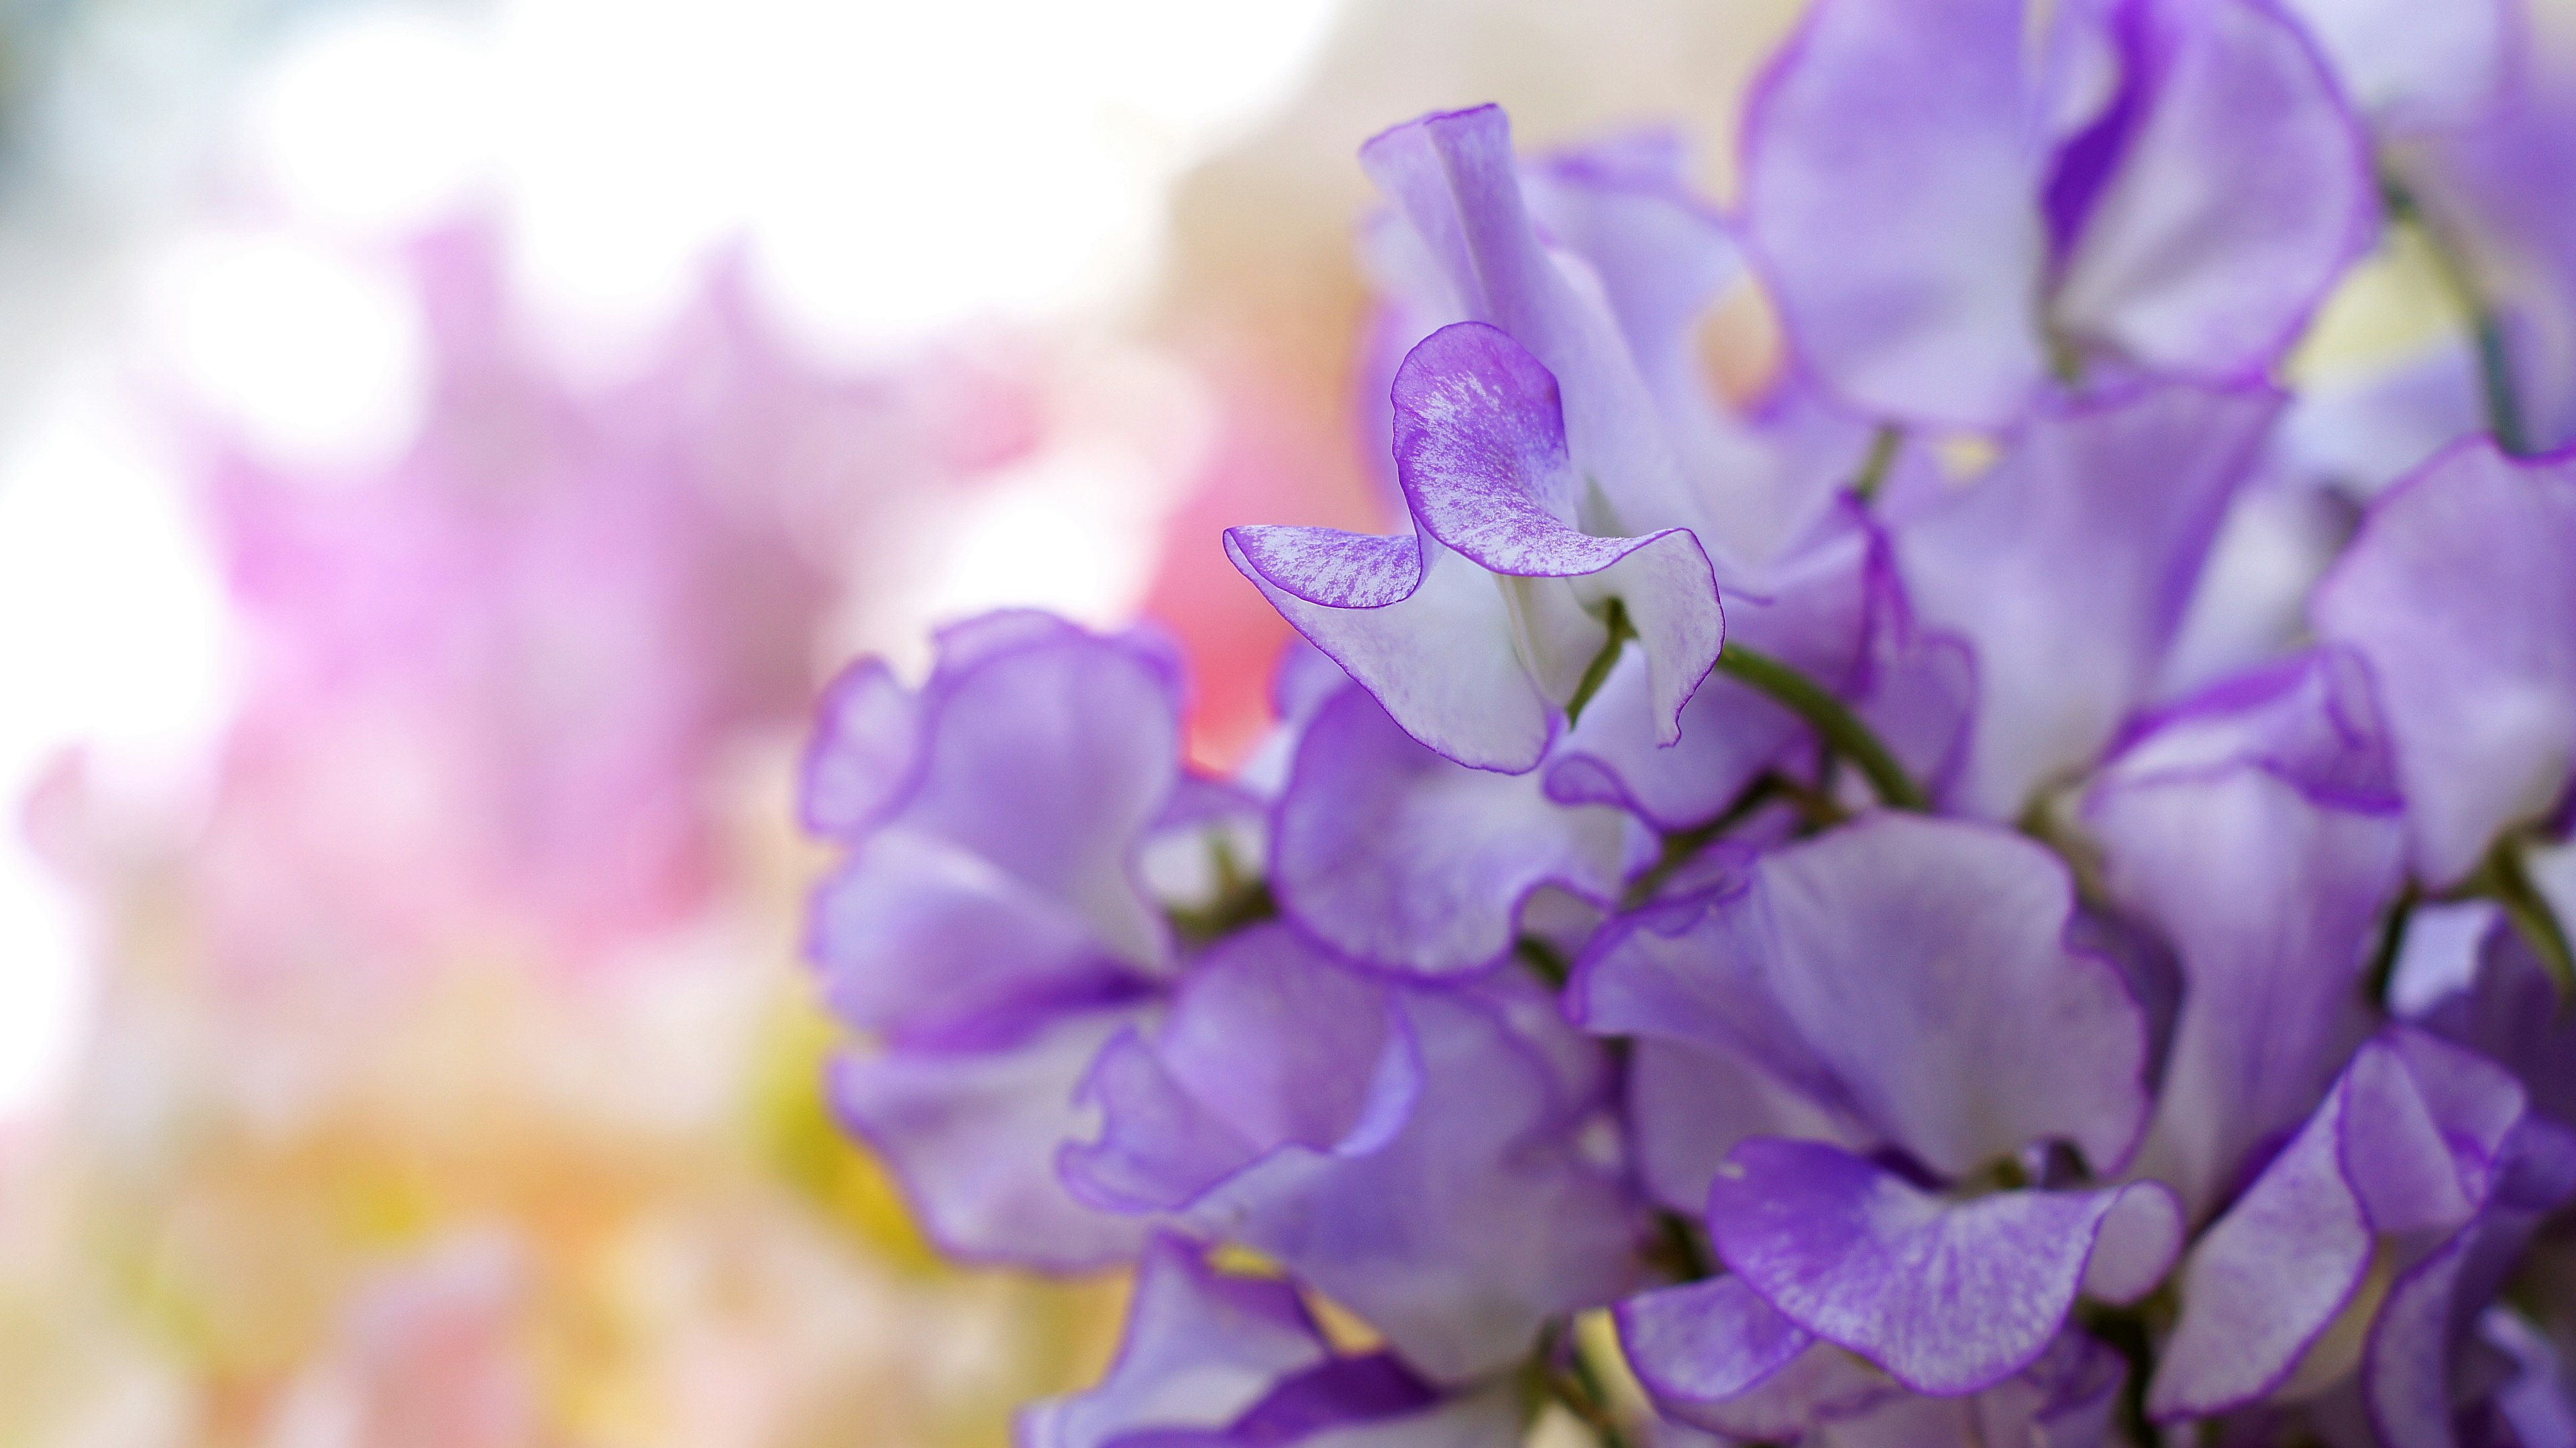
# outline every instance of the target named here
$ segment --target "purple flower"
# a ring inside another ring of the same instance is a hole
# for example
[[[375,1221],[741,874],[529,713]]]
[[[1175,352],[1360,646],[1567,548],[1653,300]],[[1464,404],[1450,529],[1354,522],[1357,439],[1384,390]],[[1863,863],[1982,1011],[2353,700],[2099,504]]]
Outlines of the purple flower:
[[[1999,428],[2021,417],[2056,365],[2091,359],[2222,382],[2257,376],[2279,355],[2365,237],[2376,208],[2365,145],[2303,33],[2257,0],[2089,0],[2039,9],[2015,0],[1821,0],[1766,78],[1747,119],[1746,234],[1806,363],[1851,403],[1872,413],[1938,424]]]
[[[1458,763],[1513,774],[1538,765],[1593,661],[1612,638],[1609,611],[1616,607],[1642,645],[1657,737],[1672,743],[1683,706],[1715,663],[1724,629],[1708,555],[1689,533],[1671,527],[1633,537],[1587,531],[1591,483],[1572,465],[1556,379],[1511,337],[1477,322],[1436,332],[1409,355],[1394,384],[1397,468],[1416,535],[1372,537],[1314,528],[1257,527],[1229,529],[1225,544],[1237,565],[1303,633],[1369,689],[1408,733]]]
[[[2279,406],[2278,394],[2259,386],[2220,389],[2166,384],[2126,388],[2076,402],[2052,402],[2033,413],[2002,458],[1964,487],[1954,486],[1927,462],[1892,483],[1885,505],[1904,584],[1925,627],[1964,639],[1975,660],[1976,704],[1964,768],[1950,799],[1965,812],[2003,819],[2018,817],[2038,789],[2082,773],[2157,683],[2223,511]]]
[[[1419,989],[1364,975],[1274,924],[1228,940],[1192,971],[1156,1029],[1126,1034],[1105,1051],[1085,1091],[1103,1111],[1100,1139],[1065,1151],[1065,1175],[1080,1197],[1117,1210],[1147,1214],[1184,1232],[1253,1248],[1370,1320],[1407,1362],[1440,1381],[1466,1381],[1525,1357],[1548,1318],[1616,1298],[1636,1273],[1634,1209],[1614,1177],[1584,1153],[1578,1134],[1602,1102],[1602,1063],[1526,983],[1505,978],[1476,991]]]
[[[1705,1154],[1707,1226],[1718,1254],[1747,1287],[1802,1333],[1848,1348],[1919,1392],[1976,1392],[2029,1367],[2057,1336],[2080,1291],[2122,1302],[2151,1289],[2179,1244],[2180,1214],[2164,1186],[2068,1186],[2124,1164],[2145,1121],[2147,1022],[2112,964],[2068,946],[2073,898],[2065,868],[2038,845],[1980,826],[1881,814],[1746,861],[1743,871],[1696,895],[1611,927],[1578,969],[1570,1005],[1590,1029],[1668,1042],[1763,1083],[1783,1109],[1770,1132],[1725,1142],[1651,1116],[1690,1110],[1684,1095],[1633,1102],[1632,1131],[1646,1139],[1678,1128]]]
[[[1143,1238],[1136,1225],[1089,1209],[1065,1194],[1052,1172],[1054,1146],[1081,1126],[1073,1091],[1100,1045],[1139,1011],[1175,966],[1171,930],[1137,874],[1148,837],[1180,791],[1178,666],[1151,639],[1098,637],[1045,615],[1004,612],[943,631],[937,668],[919,691],[906,690],[878,660],[861,661],[833,685],[807,756],[803,797],[808,826],[849,851],[815,895],[810,947],[832,1008],[882,1046],[836,1067],[833,1091],[842,1114],[900,1171],[932,1237],[959,1255],[1071,1268],[1099,1265],[1129,1255]]]

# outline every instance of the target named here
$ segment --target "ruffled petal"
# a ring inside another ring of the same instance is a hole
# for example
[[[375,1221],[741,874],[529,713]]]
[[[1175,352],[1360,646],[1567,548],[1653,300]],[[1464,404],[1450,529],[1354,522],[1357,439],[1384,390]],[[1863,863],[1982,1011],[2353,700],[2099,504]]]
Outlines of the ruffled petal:
[[[1403,1129],[1379,1151],[1347,1158],[1289,1148],[1217,1192],[1189,1216],[1200,1229],[1249,1246],[1284,1264],[1380,1329],[1404,1359],[1441,1382],[1461,1382],[1501,1368],[1527,1353],[1548,1316],[1614,1301],[1634,1280],[1635,1207],[1609,1173],[1586,1158],[1576,1138],[1583,1104],[1565,1098],[1557,1066],[1506,1016],[1470,994],[1397,988],[1422,1064],[1423,1090]]]
[[[1713,675],[1692,695],[1680,718],[1677,742],[1660,742],[1650,674],[1642,650],[1625,650],[1572,730],[1560,741],[1547,766],[1549,793],[1560,801],[1618,803],[1663,831],[1685,829],[1717,815],[1758,776],[1809,735],[1804,723],[1773,699],[1729,677]],[[1726,605],[1730,635],[1832,687],[1856,677],[1869,631],[1872,572],[1868,534],[1856,526],[1836,530],[1772,568]]]
[[[1538,774],[1507,775],[1466,768],[1411,740],[1365,691],[1352,689],[1321,709],[1307,729],[1275,820],[1273,885],[1288,916],[1337,948],[1367,961],[1430,974],[1465,972],[1496,962],[1512,948],[1520,906],[1540,885],[1553,884],[1605,905],[1616,899],[1628,871],[1646,861],[1652,843],[1632,819],[1611,808],[1561,805],[1548,798]]]
[[[1825,1422],[1816,1437],[1819,1448],[1982,1448],[1998,1444],[2042,1444],[2049,1448],[2093,1448],[2127,1441],[2115,1428],[2120,1395],[2127,1378],[2127,1362],[2109,1347],[2070,1329],[2027,1370],[1975,1395],[1941,1398],[1912,1394],[1892,1394],[1859,1412]]]
[[[1392,393],[1397,476],[1413,514],[1427,533],[1502,579],[1522,656],[1551,700],[1569,700],[1608,633],[1596,614],[1613,598],[1623,603],[1648,665],[1648,688],[1659,743],[1673,743],[1682,706],[1713,666],[1725,632],[1713,567],[1695,538],[1679,529],[1633,537],[1600,537],[1581,532],[1574,522],[1584,497],[1567,459],[1556,381],[1530,352],[1496,328],[1473,322],[1443,328],[1414,349],[1398,372]]]
[[[2158,384],[2039,412],[2001,463],[1961,491],[1929,487],[1889,503],[1904,582],[1924,626],[1963,637],[1974,650],[1978,703],[1965,771],[1951,794],[1961,808],[1993,818],[2015,818],[2038,786],[2088,765],[2155,684],[2224,509],[2279,407],[2279,395],[2261,387],[2215,390]]]
[[[2083,223],[2058,285],[2052,318],[2071,335],[2108,344],[2132,361],[2175,375],[2227,379],[2257,376],[2287,348],[2349,261],[2369,244],[2378,201],[2368,144],[2304,36],[2269,6],[2248,0],[2197,0],[2135,7],[2139,26],[2128,58],[2147,101]]]
[[[1729,1276],[1646,1293],[1621,1303],[1615,1312],[1623,1352],[1659,1412],[1675,1420],[1741,1440],[1796,1438],[1829,1418],[1848,1414],[1898,1393],[1880,1372],[1783,1317],[1738,1277]]]
[[[1075,1091],[1105,1041],[1137,1019],[1134,1010],[1102,1010],[1051,1018],[1030,1038],[999,1049],[902,1050],[841,1060],[830,1081],[838,1114],[893,1168],[925,1233],[949,1254],[973,1262],[1011,1264],[1058,1271],[1092,1270],[1130,1259],[1145,1236],[1143,1223],[1093,1210],[1068,1194],[1054,1169],[1059,1146],[1087,1134],[1093,1114],[1077,1105]]]
[[[1828,385],[1865,412],[1962,426],[1999,426],[2017,417],[2047,371],[2037,312],[2049,238],[2037,200],[2046,154],[2024,65],[2024,7],[2016,0],[1821,0],[1770,71],[1747,113],[1744,182],[1747,241],[1771,282],[1798,352]]]
[[[2107,1222],[2118,1214],[2129,1237],[2112,1276],[2133,1295],[2161,1275],[2181,1237],[2170,1194],[2152,1183],[2091,1192],[2015,1191],[1960,1202],[1922,1191],[1890,1171],[1821,1143],[1758,1139],[1742,1144],[1712,1187],[1707,1220],[1717,1252],[1748,1286],[1801,1328],[1858,1353],[1917,1391],[1951,1395],[1985,1389],[2033,1364],[2057,1337],[2076,1298]],[[2167,1260],[2150,1261],[2160,1241]]]
[[[2408,809],[2412,861],[2428,886],[2445,887],[2471,872],[2501,829],[2547,810],[2564,790],[2576,744],[2576,575],[2563,565],[2576,551],[2576,483],[2561,464],[2516,462],[2478,441],[2447,452],[2375,503],[2357,539],[2316,593],[2311,612],[2318,635],[2358,651],[2372,668]]]

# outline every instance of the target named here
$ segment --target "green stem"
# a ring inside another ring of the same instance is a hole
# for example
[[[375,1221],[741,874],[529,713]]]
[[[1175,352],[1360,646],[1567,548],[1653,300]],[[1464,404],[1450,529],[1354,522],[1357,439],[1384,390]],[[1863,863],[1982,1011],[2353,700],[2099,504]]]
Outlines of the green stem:
[[[1865,503],[1872,499],[1884,481],[1896,457],[1903,439],[1903,428],[1889,422],[1878,429],[1859,471],[1849,486],[1853,494]]]
[[[2390,907],[2365,977],[2368,1000],[2374,1004],[2385,1004],[2411,915],[2420,898],[2417,886],[2410,880]]]
[[[1587,667],[1566,707],[1569,727],[1578,720],[1582,711],[1606,680],[1616,663],[1625,644],[1637,636],[1621,600],[1613,598],[1609,601],[1606,618],[1607,632],[1604,643]]]
[[[2527,457],[2532,450],[2512,373],[2509,345],[2500,317],[2481,289],[2464,249],[2425,210],[2410,188],[2393,174],[2382,175],[2382,194],[2392,219],[2413,226],[2425,243],[2443,286],[2469,327],[2479,373],[2486,419],[2499,447],[2508,454]]]
[[[2576,955],[2556,914],[2526,873],[2515,840],[2509,835],[2496,843],[2485,864],[2486,890],[2498,901],[2556,982],[2562,1004],[2576,1000]]]
[[[1722,648],[1716,669],[1761,692],[1798,715],[1814,729],[1827,746],[1847,757],[1865,775],[1881,802],[1890,807],[1918,811],[1929,810],[1929,800],[1877,736],[1844,703],[1791,666],[1730,640]]]

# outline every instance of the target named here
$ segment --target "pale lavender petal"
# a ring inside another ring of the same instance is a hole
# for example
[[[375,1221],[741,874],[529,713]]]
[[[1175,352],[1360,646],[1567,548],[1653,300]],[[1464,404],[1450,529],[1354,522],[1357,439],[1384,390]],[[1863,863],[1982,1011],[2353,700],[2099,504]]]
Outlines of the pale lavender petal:
[[[1020,1413],[1014,1432],[1020,1448],[1101,1448],[1141,1428],[1224,1427],[1260,1400],[1280,1378],[1323,1364],[1330,1351],[1292,1286],[1284,1282],[1223,1275],[1206,1266],[1194,1248],[1166,1236],[1148,1242],[1140,1262],[1118,1357],[1101,1383],[1087,1391],[1031,1404]]]
[[[2248,0],[2136,6],[2141,30],[2131,61],[2153,93],[2089,212],[2058,284],[2052,318],[2070,334],[2107,343],[2132,361],[2172,374],[2225,379],[2257,376],[2286,349],[2348,262],[2369,244],[2378,202],[2368,144],[2303,35],[2267,5]]]
[[[1762,861],[1759,883],[1779,939],[1770,988],[1806,1043],[1838,1078],[1863,1116],[1933,1170],[1956,1177],[2041,1140],[2077,1145],[2097,1170],[2110,1171],[2127,1158],[2144,1123],[2146,1021],[2109,962],[2071,949],[2065,939],[2074,904],[2071,880],[2057,857],[2018,834],[1973,824],[1882,812],[1771,854]]]
[[[2372,668],[2408,807],[2412,863],[2429,886],[2448,886],[2472,870],[2500,830],[2546,811],[2564,790],[2576,744],[2576,574],[2563,565],[2576,547],[2576,483],[2559,463],[2517,463],[2480,441],[2448,451],[2375,504],[2350,550],[2321,586],[2310,610],[2318,634],[2360,652]]]
[[[2151,1183],[2091,1192],[2015,1191],[1958,1202],[1921,1190],[1890,1171],[1821,1143],[1758,1139],[1742,1144],[1712,1187],[1707,1220],[1718,1254],[1755,1291],[1800,1327],[1863,1356],[1917,1391],[1949,1395],[1984,1389],[2030,1366],[2055,1341],[2080,1290],[2104,1225],[2130,1196],[2171,1198]],[[2133,1246],[2113,1274],[2126,1289],[2162,1273]],[[2180,1244],[2178,1227],[2161,1235],[2167,1250]],[[2152,1221],[2136,1228],[2153,1237]]]
[[[1824,381],[1865,412],[1970,426],[1999,426],[2018,416],[2047,369],[2036,312],[2049,239],[2037,198],[2047,156],[2023,66],[2025,17],[2019,0],[1821,0],[1764,81],[1748,112],[1744,187],[1747,241],[1775,290],[1796,348]]]
[[[898,803],[918,761],[920,725],[917,702],[882,659],[869,656],[851,665],[827,688],[819,708],[817,725],[803,756],[799,797],[803,824],[813,833],[850,843],[862,839]]]
[[[1507,775],[1465,768],[1410,739],[1366,692],[1354,688],[1323,708],[1308,727],[1275,821],[1273,885],[1288,916],[1335,947],[1364,960],[1424,973],[1458,973],[1489,965],[1511,950],[1520,907],[1533,891],[1550,883],[1604,905],[1615,901],[1628,874],[1650,858],[1651,840],[1630,817],[1606,807],[1561,805],[1548,798],[1538,774]]]
[[[2463,1356],[2473,1345],[2470,1322],[2491,1302],[2542,1219],[2576,1194],[2576,1134],[2547,1121],[2524,1119],[2494,1154],[2491,1182],[2474,1222],[2397,1275],[2374,1321],[2363,1358],[2361,1384],[2373,1425],[2393,1448],[2450,1448],[2453,1429],[2472,1387],[2458,1370]]]
[[[1722,1277],[1646,1293],[1622,1302],[1614,1312],[1624,1353],[1658,1411],[1672,1419],[1738,1439],[1789,1439],[1831,1417],[1850,1413],[1897,1393],[1884,1377],[1860,1360],[1798,1327],[1760,1298],[1740,1277]]]
[[[1560,741],[1547,766],[1549,793],[1560,800],[1620,804],[1666,832],[1687,828],[1719,814],[1758,775],[1810,735],[1802,721],[1767,696],[1729,677],[1713,675],[1693,694],[1680,719],[1678,743],[1659,743],[1649,673],[1640,650],[1625,650],[1573,729]],[[1835,531],[1771,568],[1727,603],[1728,634],[1834,688],[1858,676],[1868,632],[1873,574],[1868,535],[1857,526]]]
[[[1067,904],[938,835],[897,826],[873,834],[813,892],[808,949],[821,967],[823,993],[836,1012],[853,1025],[901,1040],[947,1036],[992,1013],[1017,1013],[1114,995],[1149,978],[1108,951],[1089,922]]]
[[[2370,726],[2366,686],[2347,661],[2327,653],[2232,684],[2178,710],[2142,735],[2109,765],[2084,804],[2112,899],[2160,932],[2178,954],[2185,988],[2153,1122],[2132,1173],[2173,1184],[2196,1217],[2209,1212],[2236,1183],[2248,1152],[2306,1118],[2368,1028],[2357,987],[2387,903],[2402,882],[2402,834],[2383,750]]]
[[[2167,654],[2155,694],[2163,698],[2177,698],[2290,655],[2307,637],[2306,609],[2310,593],[2349,540],[2354,521],[2352,505],[2308,479],[2285,477],[2273,469],[2238,490],[2224,517]]]
[[[1513,611],[1492,576],[1430,538],[1375,537],[1317,528],[1237,527],[1224,534],[1229,557],[1295,628],[1375,696],[1408,734],[1461,765],[1515,773],[1538,765],[1553,737],[1559,712],[1531,676],[1514,644]]]
[[[1781,1136],[1830,1142],[1859,1152],[1874,1144],[1868,1131],[1735,1051],[1699,1049],[1657,1036],[1639,1035],[1630,1044],[1626,1100],[1631,1153],[1643,1188],[1660,1206],[1695,1217],[1704,1208],[1710,1184],[1736,1145],[1753,1136]]]
[[[1974,651],[1978,702],[1967,764],[1952,796],[1965,810],[1995,818],[2015,818],[2038,786],[2087,766],[2156,682],[2225,507],[2279,406],[2280,396],[2258,386],[2219,391],[2177,384],[2147,386],[2039,411],[2002,462],[1964,489],[1924,489],[1890,502],[1903,581],[1925,627],[1964,638]]]
[[[832,1074],[831,1089],[837,1112],[895,1171],[925,1232],[944,1251],[965,1260],[1069,1271],[1098,1269],[1131,1258],[1145,1235],[1143,1223],[1093,1210],[1067,1194],[1054,1169],[1059,1146],[1087,1134],[1092,1114],[1076,1104],[1075,1091],[1104,1042],[1137,1019],[1134,1010],[1104,1010],[1056,1016],[1029,1038],[998,1049],[902,1050],[843,1059]]]
[[[1168,934],[1159,912],[1140,890],[1135,869],[1143,838],[1177,785],[1180,774],[1180,688],[1168,659],[1121,640],[1092,637],[1050,620],[1058,632],[984,652],[963,668],[943,666],[922,700],[925,736],[917,777],[894,822],[956,842],[1032,888],[1066,902],[1119,958],[1152,965],[1168,957]]]
[[[1423,1090],[1402,1131],[1381,1150],[1352,1158],[1286,1148],[1190,1213],[1198,1228],[1262,1251],[1378,1327],[1404,1359],[1440,1382],[1464,1381],[1508,1365],[1528,1353],[1545,1318],[1617,1299],[1634,1281],[1636,1209],[1610,1173],[1587,1158],[1576,1139],[1583,1105],[1562,1094],[1557,1067],[1502,1014],[1470,994],[1398,987],[1422,1064]]]
[[[2467,901],[2456,904],[2419,906],[2411,918],[2390,993],[2391,1008],[2407,1020],[2477,1051],[2513,1071],[2531,1097],[2533,1107],[2563,1124],[2576,1125],[2576,1018],[2562,1008],[2559,986],[2523,936],[2491,901]]]
[[[1101,1140],[1068,1146],[1061,1156],[1066,1182],[1080,1198],[1115,1211],[1146,1212],[1182,1209],[1270,1153],[1289,1147],[1342,1156],[1380,1149],[1409,1113],[1422,1085],[1409,1038],[1386,991],[1275,923],[1229,937],[1195,962],[1151,1037],[1131,1031],[1105,1048],[1082,1093],[1102,1109]]]
[[[2508,0],[2457,0],[2429,7],[2404,0],[2284,0],[2285,8],[2308,28],[2351,100],[2385,133],[2459,124],[2487,110],[2506,94],[2515,70],[2512,48],[2521,41],[2517,7]]]

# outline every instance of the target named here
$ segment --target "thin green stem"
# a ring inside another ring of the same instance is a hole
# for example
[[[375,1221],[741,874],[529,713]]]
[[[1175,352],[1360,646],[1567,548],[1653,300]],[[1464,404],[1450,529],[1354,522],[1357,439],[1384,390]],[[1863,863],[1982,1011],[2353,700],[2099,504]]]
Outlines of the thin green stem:
[[[2499,315],[2479,284],[2464,248],[2425,209],[2405,182],[2392,174],[2383,174],[2380,188],[2392,219],[2412,226],[2425,243],[2441,282],[2468,326],[2478,368],[2486,419],[2499,447],[2510,455],[2529,455],[2532,449],[2513,376],[2509,344]]]
[[[1603,645],[1588,665],[1566,707],[1569,726],[1578,720],[1582,711],[1606,680],[1616,663],[1625,644],[1637,636],[1621,600],[1614,598],[1609,601],[1606,620],[1607,632]]]
[[[1731,640],[1723,646],[1716,669],[1760,691],[1797,714],[1814,729],[1826,745],[1850,760],[1865,775],[1881,802],[1890,807],[1918,811],[1929,810],[1929,800],[1877,736],[1844,703],[1795,668]]]
[[[1864,503],[1871,500],[1884,482],[1898,453],[1904,436],[1903,430],[1898,424],[1888,423],[1879,427],[1860,468],[1850,484],[1852,493]]]
[[[1524,934],[1515,939],[1514,954],[1520,959],[1551,988],[1562,990],[1570,979],[1571,964],[1554,945],[1535,936]]]
[[[2576,955],[2554,910],[2529,877],[2513,836],[2500,839],[2491,851],[2481,872],[2486,891],[2501,905],[2556,983],[2562,1004],[2576,1000]]]

